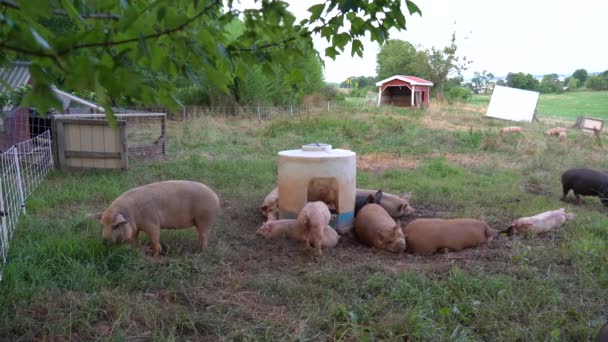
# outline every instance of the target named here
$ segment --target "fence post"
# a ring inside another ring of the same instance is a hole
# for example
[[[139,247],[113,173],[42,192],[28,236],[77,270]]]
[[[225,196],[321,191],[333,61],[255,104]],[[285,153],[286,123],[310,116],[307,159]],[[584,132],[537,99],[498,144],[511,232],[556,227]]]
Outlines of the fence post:
[[[327,110],[329,114],[330,111],[330,101],[328,101],[327,104]]]
[[[9,232],[8,230],[6,216],[7,214],[5,209],[4,200],[4,196],[2,186],[0,186],[0,206],[1,224],[0,228],[2,236],[2,258],[3,266],[6,262],[6,260],[8,249]],[[0,272],[0,281],[2,274]]]
[[[13,153],[13,161],[14,159],[16,169],[18,186],[19,188],[19,192],[21,203],[22,212],[26,215],[25,201],[23,187],[23,183],[21,173],[20,165],[17,148],[13,147],[14,148]]]
[[[53,142],[51,132],[48,130],[45,132],[47,136],[48,134],[48,145],[49,155],[50,169],[53,169],[54,167],[53,148]]]
[[[257,116],[258,120],[261,120],[260,108],[258,105],[257,110]]]

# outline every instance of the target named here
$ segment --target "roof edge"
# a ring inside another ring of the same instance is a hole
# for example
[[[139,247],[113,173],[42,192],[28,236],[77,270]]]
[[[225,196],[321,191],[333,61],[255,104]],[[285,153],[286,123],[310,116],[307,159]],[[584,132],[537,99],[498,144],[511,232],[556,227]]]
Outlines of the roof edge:
[[[376,86],[381,86],[385,83],[396,79],[408,83],[412,85],[431,86],[435,85],[433,83],[429,81],[423,82],[419,82],[412,80],[404,78],[408,76],[400,75],[395,75],[393,76],[388,78],[380,81],[376,83]]]

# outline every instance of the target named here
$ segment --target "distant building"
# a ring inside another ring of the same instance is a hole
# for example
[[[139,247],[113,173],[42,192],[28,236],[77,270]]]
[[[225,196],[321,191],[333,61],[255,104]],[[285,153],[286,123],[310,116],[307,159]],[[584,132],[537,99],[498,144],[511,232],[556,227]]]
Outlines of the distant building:
[[[405,107],[416,107],[427,106],[429,103],[429,96],[430,88],[434,83],[415,76],[396,75],[375,83],[379,88],[377,103],[377,107],[384,104]]]

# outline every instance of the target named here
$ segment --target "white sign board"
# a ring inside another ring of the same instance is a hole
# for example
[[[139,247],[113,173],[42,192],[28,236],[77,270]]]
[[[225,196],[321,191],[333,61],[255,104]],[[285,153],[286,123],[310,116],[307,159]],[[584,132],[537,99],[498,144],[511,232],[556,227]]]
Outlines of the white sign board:
[[[522,121],[531,122],[534,117],[534,114],[539,96],[538,92],[531,91],[514,88],[499,86],[495,86],[486,115],[487,117],[491,117],[515,121]]]

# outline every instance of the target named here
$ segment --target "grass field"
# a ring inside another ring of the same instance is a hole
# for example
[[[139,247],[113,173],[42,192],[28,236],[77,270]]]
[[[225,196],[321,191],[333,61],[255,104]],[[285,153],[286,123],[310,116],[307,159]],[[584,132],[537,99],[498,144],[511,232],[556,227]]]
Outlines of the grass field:
[[[583,115],[605,119],[608,119],[608,92],[604,91],[583,91],[579,92],[565,92],[561,94],[540,94],[537,111],[540,119],[545,116],[550,117],[561,117],[573,121],[579,116]],[[474,95],[471,104],[479,106],[488,106],[491,95],[485,95]]]
[[[608,299],[608,213],[597,198],[587,198],[581,207],[559,201],[560,191],[559,175],[569,167],[584,166],[608,169],[605,135],[601,147],[592,135],[571,131],[563,144],[544,136],[545,124],[525,124],[525,134],[500,137],[497,132],[502,122],[480,118],[482,111],[475,105],[452,107],[435,106],[424,112],[390,108],[368,109],[266,122],[229,118],[201,118],[183,123],[169,122],[169,158],[164,161],[131,163],[129,172],[53,172],[27,203],[29,214],[21,219],[10,249],[10,263],[0,287],[0,339],[117,340],[395,340],[590,340],[606,319]],[[358,152],[357,185],[397,193],[413,191],[412,203],[419,217],[484,217],[495,228],[504,230],[512,219],[562,207],[577,214],[576,220],[542,237],[509,237],[504,235],[482,247],[426,257],[373,250],[347,237],[321,257],[306,254],[300,244],[284,241],[267,241],[253,234],[262,221],[256,207],[276,183],[276,152],[311,142],[323,142]],[[199,253],[195,229],[162,232],[161,239],[169,254],[157,261],[143,256],[147,238],[141,238],[140,247],[104,245],[99,224],[84,215],[104,208],[120,193],[135,186],[166,179],[187,179],[205,182],[220,194],[223,212],[214,228],[208,250]]]

